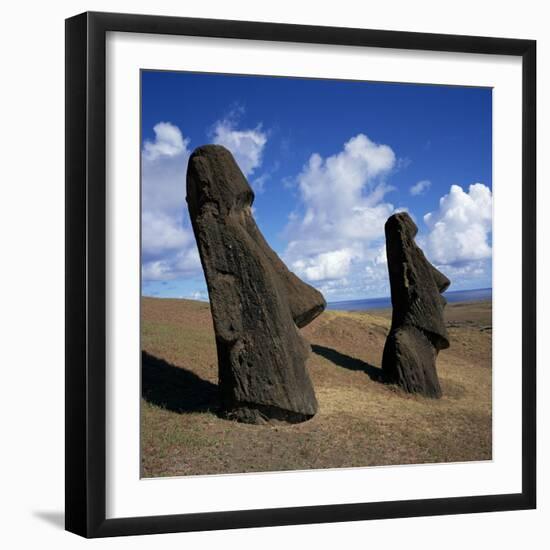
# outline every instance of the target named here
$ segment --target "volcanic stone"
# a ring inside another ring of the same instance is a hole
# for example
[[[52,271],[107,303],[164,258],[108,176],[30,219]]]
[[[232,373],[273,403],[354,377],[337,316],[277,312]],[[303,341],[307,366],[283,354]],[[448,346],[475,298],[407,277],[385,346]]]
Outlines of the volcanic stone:
[[[450,286],[450,280],[433,266],[426,258],[422,250],[416,245],[414,238],[417,233],[416,225],[407,213],[401,212],[391,216],[385,224],[386,246],[393,309],[391,329],[385,344],[382,362],[383,375],[386,381],[397,384],[409,393],[416,393],[435,398],[441,397],[441,389],[436,370],[436,359],[439,351],[449,347],[449,340],[443,317],[443,311],[446,301],[441,294]]]
[[[195,150],[189,161],[187,175],[187,199],[189,211],[207,283],[217,345],[221,410],[222,416],[249,423],[259,423],[271,419],[298,422],[309,419],[316,413],[318,406],[311,381],[305,367],[310,347],[297,329],[309,323],[325,309],[326,303],[322,295],[291,272],[269,246],[255,223],[251,207],[254,200],[254,193],[229,151],[219,145],[206,145]]]

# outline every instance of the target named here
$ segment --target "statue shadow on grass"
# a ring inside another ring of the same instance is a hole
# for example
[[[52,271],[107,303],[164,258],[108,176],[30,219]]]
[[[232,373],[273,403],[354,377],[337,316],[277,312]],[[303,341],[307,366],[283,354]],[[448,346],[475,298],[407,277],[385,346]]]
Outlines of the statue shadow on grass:
[[[361,371],[368,375],[371,380],[382,383],[384,382],[382,371],[382,369],[361,360],[342,353],[332,348],[327,347],[315,344],[312,344],[311,347],[313,352],[330,361],[336,365],[353,371]]]
[[[196,412],[216,411],[219,407],[218,386],[211,382],[204,380],[192,372],[182,367],[176,366],[162,359],[142,351],[142,397],[148,402],[173,412],[182,414]]]

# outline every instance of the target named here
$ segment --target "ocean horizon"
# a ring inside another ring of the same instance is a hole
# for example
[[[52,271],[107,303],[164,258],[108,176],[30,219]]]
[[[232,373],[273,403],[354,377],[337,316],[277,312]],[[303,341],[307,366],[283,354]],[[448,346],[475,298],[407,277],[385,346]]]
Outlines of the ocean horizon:
[[[392,308],[391,297],[380,297],[378,298],[352,300],[332,302],[327,302],[327,309],[332,310],[341,310],[345,311],[379,309]],[[492,300],[492,288],[484,288],[482,289],[461,290],[445,292],[443,295],[446,299],[448,303],[465,302]]]

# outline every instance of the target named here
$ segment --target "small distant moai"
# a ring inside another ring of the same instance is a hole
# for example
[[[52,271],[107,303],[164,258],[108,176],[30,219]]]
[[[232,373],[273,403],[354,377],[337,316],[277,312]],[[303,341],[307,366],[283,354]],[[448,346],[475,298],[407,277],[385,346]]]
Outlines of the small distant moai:
[[[385,224],[386,246],[393,309],[391,329],[386,341],[383,354],[382,367],[384,379],[388,382],[397,384],[407,392],[421,394],[428,397],[439,398],[442,393],[436,370],[436,359],[439,351],[449,347],[449,339],[445,325],[443,311],[446,301],[441,294],[450,286],[450,280],[429,263],[421,249],[416,245],[414,238],[418,229],[408,213],[401,212],[391,216]]]
[[[270,419],[299,422],[309,419],[317,412],[318,406],[313,387],[305,366],[311,347],[297,330],[312,321],[325,309],[326,303],[321,293],[301,280],[289,270],[269,246],[255,223],[251,209],[254,193],[229,151],[220,145],[208,145],[196,148],[189,160],[187,175],[187,199],[190,216],[207,283],[217,345],[221,414],[228,418],[249,423],[261,423]]]

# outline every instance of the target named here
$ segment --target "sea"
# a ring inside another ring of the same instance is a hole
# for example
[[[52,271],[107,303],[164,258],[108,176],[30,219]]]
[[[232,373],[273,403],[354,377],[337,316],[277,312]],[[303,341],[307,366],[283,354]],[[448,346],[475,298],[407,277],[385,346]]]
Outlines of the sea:
[[[391,297],[389,297],[345,301],[331,302],[327,303],[327,309],[332,310],[354,311],[391,308]],[[443,294],[448,303],[459,302],[488,301],[492,301],[492,288],[483,288],[483,289],[448,291]]]

